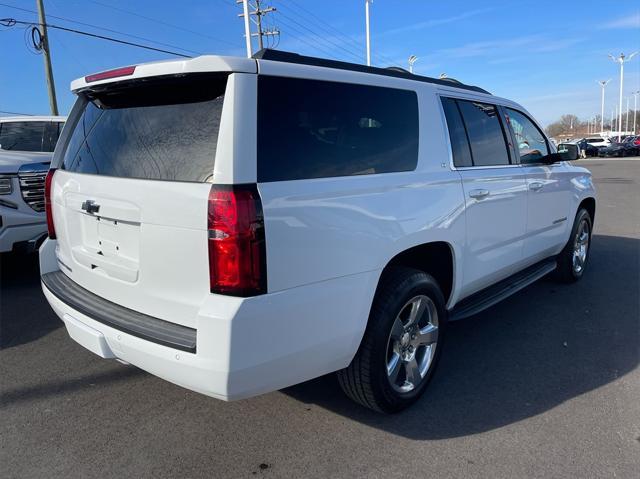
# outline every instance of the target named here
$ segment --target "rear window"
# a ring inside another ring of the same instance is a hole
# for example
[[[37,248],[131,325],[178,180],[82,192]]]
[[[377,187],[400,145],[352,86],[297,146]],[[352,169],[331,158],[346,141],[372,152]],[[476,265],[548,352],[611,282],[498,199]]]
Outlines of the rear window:
[[[49,143],[43,144],[45,129],[49,122],[25,121],[27,122],[10,122],[0,123],[0,148],[4,150],[37,152],[53,151]]]
[[[263,182],[372,174],[415,170],[418,158],[418,106],[416,93],[412,91],[354,84],[300,79],[260,76],[258,82],[258,181]]]
[[[73,131],[63,154],[62,167],[66,170],[81,173],[129,178],[200,182],[209,181],[212,176],[227,75],[193,74],[180,77],[164,77],[119,83],[80,94],[79,100],[83,106],[73,125]]]

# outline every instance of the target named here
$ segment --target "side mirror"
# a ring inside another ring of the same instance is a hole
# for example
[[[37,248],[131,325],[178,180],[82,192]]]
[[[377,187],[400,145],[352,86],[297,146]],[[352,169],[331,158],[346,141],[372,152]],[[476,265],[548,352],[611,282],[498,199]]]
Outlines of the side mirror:
[[[573,161],[578,159],[579,157],[578,149],[577,145],[571,144],[559,144],[557,153],[548,155],[549,163],[553,163],[561,161]]]

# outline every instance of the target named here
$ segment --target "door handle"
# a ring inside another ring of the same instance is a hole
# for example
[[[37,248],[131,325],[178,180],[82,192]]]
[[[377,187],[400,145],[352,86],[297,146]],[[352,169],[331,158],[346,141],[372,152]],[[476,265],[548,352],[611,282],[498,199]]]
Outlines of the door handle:
[[[485,189],[476,189],[469,192],[469,195],[471,198],[480,199],[487,197],[490,193],[489,190]]]
[[[534,191],[537,191],[543,188],[544,184],[540,182],[533,182],[529,184],[529,188]]]

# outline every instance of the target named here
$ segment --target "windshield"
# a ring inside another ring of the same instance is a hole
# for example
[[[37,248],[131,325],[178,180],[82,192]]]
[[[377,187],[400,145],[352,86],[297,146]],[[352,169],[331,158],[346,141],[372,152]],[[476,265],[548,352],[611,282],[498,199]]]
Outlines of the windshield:
[[[101,91],[91,91],[80,95],[82,107],[74,122],[73,131],[65,147],[62,159],[62,168],[79,173],[120,177],[164,180],[205,182],[212,177],[227,76],[204,74],[173,78],[158,78],[149,81],[115,85]]]

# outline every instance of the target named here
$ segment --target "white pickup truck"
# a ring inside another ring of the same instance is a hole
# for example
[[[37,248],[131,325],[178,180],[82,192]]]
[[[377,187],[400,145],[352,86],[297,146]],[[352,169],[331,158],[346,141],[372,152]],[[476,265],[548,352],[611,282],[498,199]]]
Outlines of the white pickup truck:
[[[435,369],[448,321],[469,317],[552,272],[564,282],[578,281],[586,269],[595,209],[595,193],[590,173],[565,161],[577,158],[575,147],[558,153],[523,106],[454,80],[427,78],[396,70],[369,67],[266,50],[249,59],[212,56],[127,67],[87,76],[71,83],[78,98],[59,143],[45,187],[49,237],[40,250],[43,292],[74,340],[102,357],[119,359],[179,385],[224,400],[250,397],[336,371],[344,391],[360,404],[385,413],[402,410],[420,397]]]
[[[65,117],[55,116],[13,116],[0,118],[0,252],[20,251],[33,252],[46,237],[47,231],[44,210],[44,182],[51,160],[53,151],[65,121]]]

